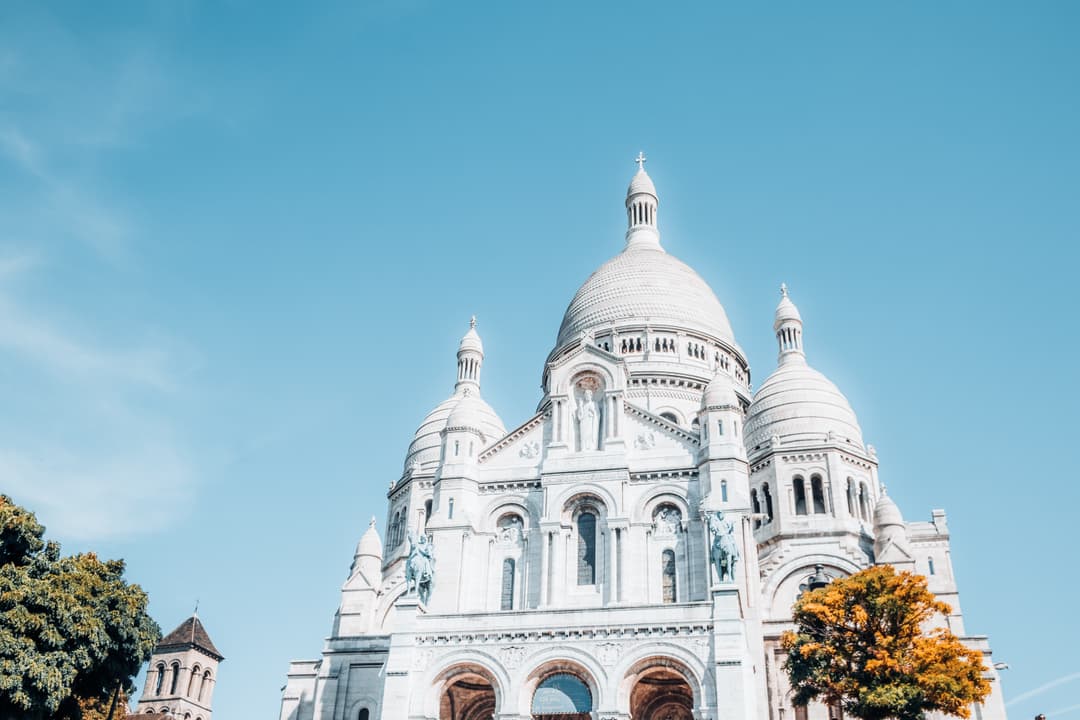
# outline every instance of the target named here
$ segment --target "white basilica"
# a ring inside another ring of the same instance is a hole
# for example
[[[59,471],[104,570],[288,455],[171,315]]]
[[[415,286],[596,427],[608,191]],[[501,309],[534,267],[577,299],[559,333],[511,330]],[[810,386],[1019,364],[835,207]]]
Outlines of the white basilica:
[[[986,638],[965,632],[951,562],[945,513],[934,509],[929,521],[906,522],[878,479],[878,461],[843,393],[807,361],[801,316],[784,288],[773,327],[778,344],[778,367],[752,392],[748,363],[719,300],[701,276],[662,248],[657,223],[658,196],[639,155],[639,168],[628,189],[626,246],[589,277],[570,301],[544,369],[537,413],[509,430],[481,393],[482,344],[474,322],[459,345],[455,391],[422,421],[408,449],[402,474],[388,490],[388,531],[381,541],[374,522],[360,540],[321,659],[292,662],[283,692],[280,720],[790,720],[829,720],[842,715],[837,708],[791,706],[778,636],[791,626],[790,607],[803,590],[881,562],[921,573],[954,611],[944,620],[956,634],[985,653],[994,693],[973,712],[973,720],[1005,720],[1005,712]],[[734,578],[717,573],[720,539],[730,544],[725,559]]]

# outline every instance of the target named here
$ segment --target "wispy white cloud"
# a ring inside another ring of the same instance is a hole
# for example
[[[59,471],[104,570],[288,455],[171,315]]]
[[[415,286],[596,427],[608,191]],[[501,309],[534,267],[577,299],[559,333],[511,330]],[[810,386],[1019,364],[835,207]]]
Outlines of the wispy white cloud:
[[[133,233],[133,223],[125,213],[105,203],[82,181],[74,179],[52,168],[40,143],[32,139],[19,127],[10,123],[0,128],[0,153],[20,171],[38,182],[40,186],[36,201],[44,207],[45,215],[60,225],[61,233],[85,243],[102,258],[114,264],[125,264],[131,260],[128,244]]]
[[[16,301],[0,284],[0,367],[6,377],[18,379],[0,420],[0,488],[39,513],[50,529],[70,538],[95,539],[135,534],[168,526],[185,516],[199,477],[167,413],[170,401],[182,392],[181,371],[186,369],[183,345],[172,341],[145,342],[125,349],[113,341],[103,341],[74,330]]]
[[[1032,698],[1039,696],[1052,689],[1060,686],[1080,679],[1080,672],[1073,672],[1043,684],[1033,689],[1020,694],[1007,701],[1006,706],[1011,706]]]
[[[0,93],[10,100],[0,111],[0,182],[4,183],[0,253],[0,381],[5,385],[0,413],[0,489],[34,510],[57,536],[90,540],[156,531],[183,520],[197,487],[199,474],[175,414],[188,390],[193,351],[164,332],[142,332],[112,316],[95,316],[94,285],[113,288],[143,271],[136,259],[141,229],[130,209],[132,200],[108,175],[116,148],[134,149],[169,105],[169,68],[159,55],[154,29],[125,31],[91,41],[43,11],[0,26]],[[80,288],[71,291],[56,280],[65,269],[79,268]]]
[[[1053,720],[1062,715],[1071,713],[1080,710],[1080,704],[1075,704],[1067,707],[1054,710],[1048,713],[1046,713],[1048,720]]]

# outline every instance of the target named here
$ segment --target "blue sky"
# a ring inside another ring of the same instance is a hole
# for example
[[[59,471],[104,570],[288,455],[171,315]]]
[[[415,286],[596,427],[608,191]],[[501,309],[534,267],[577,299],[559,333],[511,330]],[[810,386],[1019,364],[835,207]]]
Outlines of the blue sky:
[[[928,519],[931,507],[947,508],[968,631],[990,634],[1012,717],[1080,715],[1073,521],[1080,497],[1069,449],[1076,441],[1080,334],[1073,310],[1080,211],[1080,45],[1075,41],[1080,6],[1070,2],[568,3],[445,3],[387,0],[336,4],[149,2],[98,4],[4,3],[0,18],[0,489],[36,511],[68,551],[91,548],[126,561],[166,632],[195,605],[226,657],[214,702],[217,718],[275,718],[287,662],[319,655],[357,540],[373,514],[383,523],[386,484],[397,477],[414,427],[452,389],[456,342],[476,313],[487,351],[483,392],[510,427],[530,416],[564,307],[587,274],[622,247],[623,195],[640,149],[660,192],[663,242],[716,289],[760,383],[776,364],[770,318],[785,280],[805,319],[809,360],[845,390],[881,460],[881,476],[909,519]]]

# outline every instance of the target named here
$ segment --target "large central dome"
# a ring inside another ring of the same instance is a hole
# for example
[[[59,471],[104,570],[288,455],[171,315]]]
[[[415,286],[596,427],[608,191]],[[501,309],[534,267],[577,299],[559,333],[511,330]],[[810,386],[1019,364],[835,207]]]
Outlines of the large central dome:
[[[728,356],[733,356],[745,371],[745,360],[736,343],[726,312],[708,284],[689,266],[665,252],[661,244],[657,221],[658,198],[654,184],[643,168],[644,155],[638,158],[639,168],[629,184],[625,203],[628,225],[625,249],[598,268],[577,291],[564,314],[553,355],[583,338],[589,338],[599,346],[633,361],[702,365],[706,382],[718,363],[728,368]]]
[[[565,312],[558,334],[557,346],[561,346],[587,332],[592,333],[633,322],[672,326],[693,331],[734,344],[733,333],[724,308],[706,282],[689,266],[665,252],[658,244],[630,243],[623,252],[601,265],[578,290]]]

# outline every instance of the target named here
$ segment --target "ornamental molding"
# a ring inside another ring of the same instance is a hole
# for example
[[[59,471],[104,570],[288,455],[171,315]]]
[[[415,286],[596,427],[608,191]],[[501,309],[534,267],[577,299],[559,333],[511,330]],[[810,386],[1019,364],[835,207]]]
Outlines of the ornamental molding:
[[[490,494],[512,492],[518,491],[527,493],[529,490],[541,488],[541,482],[537,479],[527,479],[529,480],[511,481],[499,481],[484,483],[479,486],[479,492],[482,494]]]
[[[505,436],[494,444],[481,451],[478,457],[478,462],[483,463],[493,457],[501,451],[523,437],[550,417],[550,411],[546,410],[538,413],[517,428],[511,431]]]
[[[772,457],[771,457],[763,461],[753,464],[750,468],[750,473],[754,474],[761,471],[766,469],[772,465]]]
[[[872,463],[852,455],[840,452],[840,456],[841,460],[849,464],[868,470],[871,470],[875,467]]]
[[[782,455],[780,457],[784,462],[793,463],[824,462],[827,458],[826,452],[805,452],[803,453],[798,453]]]
[[[420,635],[416,638],[416,646],[451,646],[497,644],[505,643],[515,645],[537,643],[600,640],[604,641],[629,640],[690,639],[711,634],[714,628],[713,624],[693,623],[674,625],[601,626],[574,628],[548,628],[528,630],[510,630],[483,632],[455,632]]]
[[[631,483],[652,483],[665,480],[680,479],[690,480],[697,479],[699,473],[697,468],[687,468],[683,469],[641,472],[630,472],[629,479]]]
[[[622,654],[623,647],[621,643],[615,642],[603,642],[597,644],[594,651],[595,655],[601,664],[606,667],[610,667],[614,666]]]
[[[525,659],[527,648],[520,646],[508,646],[500,649],[498,654],[500,660],[504,667],[510,670],[518,668]]]

